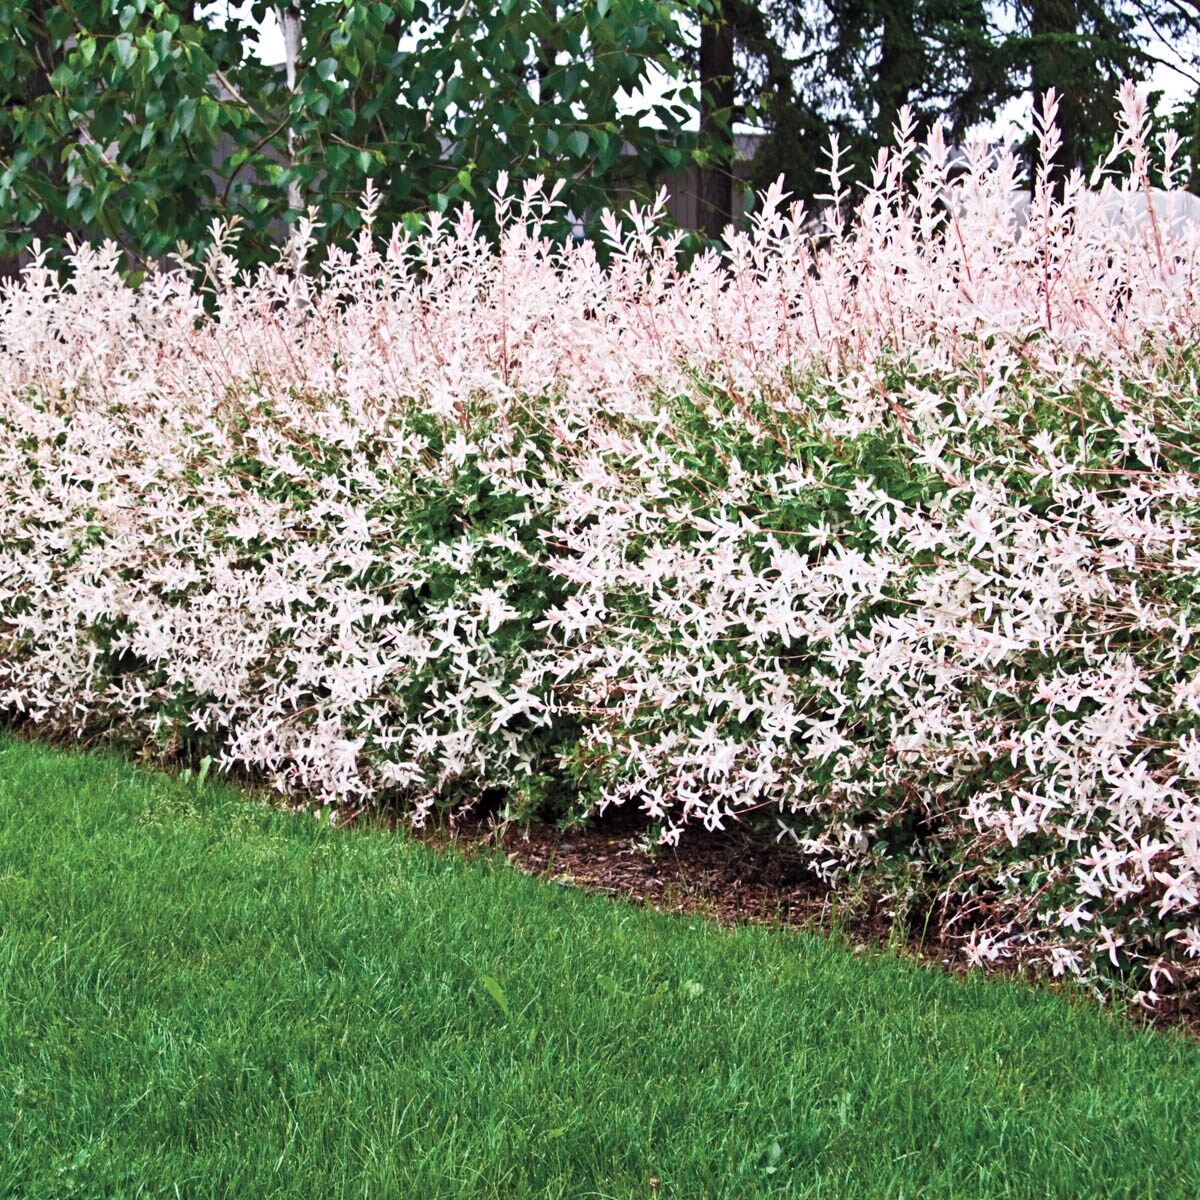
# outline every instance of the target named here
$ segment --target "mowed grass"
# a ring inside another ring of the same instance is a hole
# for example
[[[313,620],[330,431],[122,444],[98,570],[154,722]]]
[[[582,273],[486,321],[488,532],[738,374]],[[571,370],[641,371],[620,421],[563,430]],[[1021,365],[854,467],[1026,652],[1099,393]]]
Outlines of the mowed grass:
[[[887,955],[856,956],[833,940],[663,916],[522,877],[500,860],[464,861],[383,831],[333,831],[310,817],[284,815],[222,786],[196,787],[105,759],[0,740],[0,1195],[7,1197],[639,1197],[1193,1197],[1200,1193],[1200,1046],[1178,1034],[1138,1030],[1091,1006],[1014,983],[956,979]]]

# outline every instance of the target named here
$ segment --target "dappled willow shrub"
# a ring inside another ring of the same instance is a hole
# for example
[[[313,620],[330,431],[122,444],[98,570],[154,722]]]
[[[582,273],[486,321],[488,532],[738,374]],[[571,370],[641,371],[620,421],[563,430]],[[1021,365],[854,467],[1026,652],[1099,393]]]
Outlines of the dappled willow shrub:
[[[0,308],[0,462],[8,500],[0,514],[0,703],[44,727],[175,749],[262,773],[285,793],[349,809],[380,801],[427,814],[500,793],[512,812],[572,815],[614,804],[640,805],[673,837],[684,827],[760,819],[797,844],[834,886],[867,890],[902,910],[935,904],[980,961],[1017,955],[1098,984],[1116,979],[1148,1001],[1195,986],[1200,945],[1200,682],[1194,638],[1200,553],[1196,376],[1198,231],[1187,222],[1077,223],[1083,183],[1038,177],[1023,228],[1012,218],[1017,165],[973,149],[966,177],[952,185],[939,129],[919,148],[904,125],[856,212],[829,210],[816,240],[807,213],[769,192],[749,228],[683,269],[654,212],[609,219],[605,263],[591,244],[554,246],[539,233],[553,198],[503,199],[504,231],[497,246],[479,239],[470,214],[377,242],[369,199],[362,238],[306,273],[312,230],[302,228],[279,266],[245,277],[220,247],[195,279],[183,270],[123,287],[112,249],[77,251],[68,283],[35,263]],[[1125,92],[1127,195],[1147,187],[1144,105]]]

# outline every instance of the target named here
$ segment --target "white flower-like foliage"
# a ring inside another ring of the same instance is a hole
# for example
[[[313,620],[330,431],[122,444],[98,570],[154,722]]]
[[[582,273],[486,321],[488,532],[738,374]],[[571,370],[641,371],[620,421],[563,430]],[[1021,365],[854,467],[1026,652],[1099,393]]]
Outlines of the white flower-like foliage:
[[[833,884],[861,883],[897,907],[930,902],[981,963],[1020,956],[1095,983],[1119,977],[1147,1003],[1200,982],[1200,662],[1193,637],[1200,589],[1199,225],[1155,207],[1167,193],[1148,193],[1144,104],[1125,91],[1128,220],[1083,219],[1095,202],[1075,177],[1058,194],[1041,172],[1024,223],[1012,219],[1017,164],[972,147],[965,176],[952,184],[940,130],[919,147],[904,122],[856,211],[827,213],[818,239],[804,210],[769,191],[750,226],[681,270],[678,236],[659,233],[660,210],[609,218],[606,245],[553,245],[540,234],[552,197],[502,198],[503,235],[488,245],[468,214],[378,243],[371,228],[308,274],[290,269],[312,251],[303,231],[278,266],[244,276],[218,245],[200,279],[170,272],[124,287],[113,248],[77,250],[68,283],[38,261],[0,301],[0,704],[47,728],[169,746],[263,774],[285,793],[341,806],[403,802],[417,819],[499,788],[513,808],[641,805],[674,837],[683,826],[768,818]]]

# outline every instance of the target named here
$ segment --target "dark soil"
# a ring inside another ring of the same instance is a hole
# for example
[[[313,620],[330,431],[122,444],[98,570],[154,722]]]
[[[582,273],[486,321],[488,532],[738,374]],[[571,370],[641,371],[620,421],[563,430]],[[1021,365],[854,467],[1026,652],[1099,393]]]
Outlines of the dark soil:
[[[751,923],[822,932],[844,938],[858,952],[885,946],[961,975],[971,970],[961,939],[943,933],[934,915],[915,930],[901,928],[887,910],[863,900],[850,907],[807,867],[801,855],[761,834],[737,829],[723,832],[685,831],[676,847],[659,844],[649,819],[634,810],[610,809],[606,814],[566,831],[551,825],[504,823],[491,816],[459,816],[453,823],[409,832],[429,844],[470,854],[501,851],[514,867],[536,877],[677,914],[700,914],[727,926]],[[1153,1013],[1126,1007],[1127,1016],[1133,1023],[1175,1027],[1200,1037],[1200,999],[1189,996],[1163,999]],[[990,973],[1024,977],[1032,986],[1062,986],[1012,964],[1000,962],[988,968]],[[1068,991],[1073,999],[1087,997]]]
[[[699,913],[727,926],[750,923],[846,933],[854,944],[877,944],[894,940],[896,933],[890,914],[863,903],[850,910],[806,864],[802,855],[762,834],[735,829],[729,831],[685,830],[677,846],[660,845],[654,828],[643,813],[612,808],[602,816],[565,830],[546,824],[514,824],[476,816],[459,817],[450,824],[413,831],[414,835],[435,846],[456,848],[467,854],[500,850],[515,867],[531,875],[673,913]],[[943,959],[940,937],[931,942],[928,929],[921,948],[922,956]]]

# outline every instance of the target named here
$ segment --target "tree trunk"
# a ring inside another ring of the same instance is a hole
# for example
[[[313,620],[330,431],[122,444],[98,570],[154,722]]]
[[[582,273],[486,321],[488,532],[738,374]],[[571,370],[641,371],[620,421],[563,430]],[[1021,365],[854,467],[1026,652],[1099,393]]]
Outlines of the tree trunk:
[[[733,139],[732,119],[735,96],[733,27],[721,3],[717,0],[714,12],[703,20],[701,27],[700,63],[700,89],[701,95],[700,128],[701,146],[707,146],[717,159],[699,170],[700,231],[710,238],[719,238],[733,218],[733,177],[732,173]]]
[[[289,94],[296,90],[301,50],[302,25],[300,9],[293,4],[276,10],[284,42],[286,81]],[[303,197],[300,185],[296,180],[288,184],[287,197],[288,208],[294,211],[303,211]],[[295,130],[289,125],[286,135],[287,155],[289,168],[295,163],[296,139]]]

